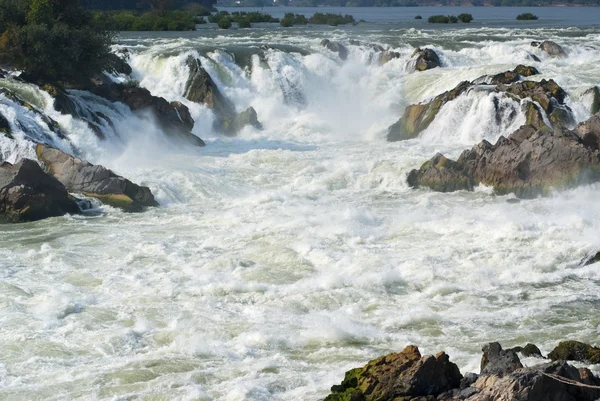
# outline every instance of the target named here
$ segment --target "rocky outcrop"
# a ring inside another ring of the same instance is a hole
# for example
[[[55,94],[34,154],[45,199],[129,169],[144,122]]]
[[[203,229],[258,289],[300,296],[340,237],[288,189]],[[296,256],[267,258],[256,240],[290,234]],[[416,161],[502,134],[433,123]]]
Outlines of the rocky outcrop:
[[[342,44],[337,42],[331,41],[328,39],[323,39],[320,43],[320,45],[337,54],[341,60],[346,60],[348,56],[348,49]]]
[[[600,379],[596,378],[588,368],[578,369],[561,360],[529,367],[523,367],[517,355],[510,351],[503,351],[499,343],[490,343],[483,348],[485,364],[480,374],[468,373],[463,377],[445,353],[422,357],[415,346],[410,346],[400,353],[394,353],[378,358],[361,368],[353,369],[347,372],[341,384],[333,386],[325,401],[516,401],[520,400],[535,401],[592,401],[600,398]]]
[[[489,343],[482,348],[483,353],[481,363],[481,369],[480,367],[481,374],[491,374],[499,376],[503,376],[511,373],[518,369],[523,367],[515,351],[511,350],[503,350],[499,343],[495,342],[496,343]]]
[[[411,57],[411,61],[409,63],[408,69],[415,71],[423,71],[442,66],[439,57],[435,51],[431,49],[425,48],[426,49],[416,48]]]
[[[459,386],[462,376],[458,368],[454,363],[450,362],[447,354],[441,352],[435,356],[427,355],[422,357],[417,347],[409,346],[399,353],[393,353],[373,360],[363,367],[348,371],[340,385],[336,385],[331,388],[332,393],[324,401],[341,401],[360,400],[364,401],[407,400],[418,397],[434,397],[422,399],[433,399],[437,395]]]
[[[535,47],[538,47],[552,57],[565,57],[568,55],[565,51],[561,46],[556,43],[552,41],[544,41],[540,43],[538,42],[532,42],[531,45]]]
[[[387,141],[396,141],[410,139],[417,137],[419,133],[426,129],[431,123],[443,105],[453,100],[471,88],[472,84],[465,80],[452,90],[443,93],[437,96],[432,100],[428,102],[409,106],[405,109],[403,114],[399,121],[389,127],[387,134]]]
[[[135,86],[125,85],[119,85],[120,94],[118,99],[129,106],[132,111],[149,111],[155,115],[163,131],[170,136],[188,143],[198,146],[204,146],[204,142],[198,137],[191,133],[194,123],[188,108],[180,102],[169,102],[163,98],[154,96],[146,89]]]
[[[40,144],[35,148],[38,158],[45,166],[46,171],[58,180],[69,192],[80,193],[86,196],[99,199],[102,203],[128,211],[135,212],[140,211],[149,206],[158,206],[149,188],[137,185],[126,179],[99,165],[93,165],[88,162],[72,156],[53,148]]]
[[[203,104],[214,111],[216,118],[214,128],[224,134],[231,136],[237,134],[245,125],[250,125],[258,129],[262,129],[262,125],[259,121],[255,110],[251,107],[245,111],[240,113],[236,113],[234,105],[221,93],[216,84],[210,76],[202,66],[200,60],[190,56],[186,61],[186,63],[190,71],[190,75],[185,88],[184,96],[191,101]]]
[[[552,350],[547,357],[554,361],[561,360],[568,360],[584,362],[592,364],[600,364],[600,348],[594,347],[588,344],[576,341],[566,341],[558,343],[560,344]]]
[[[4,163],[0,165],[0,223],[12,223],[33,221],[70,214],[76,214],[81,212],[76,202],[68,193],[63,184],[53,177],[45,173],[36,162],[28,159],[24,159],[15,165]]]
[[[519,66],[513,70],[491,76],[481,77],[472,82],[464,81],[452,90],[443,93],[424,103],[408,106],[399,121],[388,128],[387,137],[388,141],[397,141],[415,138],[431,124],[442,107],[446,104],[466,92],[481,85],[486,85],[483,89],[505,94],[516,101],[521,102],[526,119],[526,124],[547,131],[552,131],[552,128],[545,123],[545,117],[556,127],[567,127],[575,124],[570,108],[564,104],[566,93],[554,80],[528,81],[519,81],[520,77],[537,74],[537,70],[533,67]],[[491,90],[487,85],[497,84]]]
[[[553,188],[565,188],[600,180],[600,156],[597,151],[598,143],[590,139],[600,137],[600,133],[592,123],[581,125],[580,131],[589,130],[587,136],[581,137],[574,131],[559,129],[552,132],[543,131],[531,126],[523,126],[508,137],[500,137],[494,146],[485,140],[469,150],[463,152],[457,161],[450,160],[439,153],[417,170],[412,170],[408,176],[408,184],[413,187],[425,186],[436,191],[447,192],[459,190],[471,190],[479,184],[493,187],[495,192],[499,194],[515,193],[518,197],[529,198],[546,194]]]

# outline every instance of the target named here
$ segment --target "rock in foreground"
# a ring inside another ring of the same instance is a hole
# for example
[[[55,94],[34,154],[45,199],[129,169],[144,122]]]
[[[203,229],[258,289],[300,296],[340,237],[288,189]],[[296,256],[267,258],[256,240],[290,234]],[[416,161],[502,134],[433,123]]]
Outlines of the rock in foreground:
[[[500,137],[494,145],[484,140],[470,150],[463,152],[457,161],[450,160],[439,153],[417,170],[412,170],[408,176],[408,184],[413,187],[427,187],[439,192],[449,192],[459,190],[472,190],[480,184],[493,187],[495,192],[499,194],[515,193],[518,197],[529,198],[547,194],[551,188],[563,188],[600,181],[600,156],[597,151],[600,134],[600,124],[594,125],[598,115],[576,128],[578,132],[585,132],[585,136],[579,136],[576,131],[560,130],[549,132],[530,126],[523,126],[508,137]]]
[[[594,401],[600,397],[600,380],[594,376],[590,370],[585,368],[578,369],[562,361],[541,364],[531,367],[523,367],[517,355],[511,350],[505,350],[497,343],[491,343],[483,347],[482,370],[481,374],[467,373],[463,379],[458,369],[443,352],[434,357],[429,355],[422,358],[416,346],[410,346],[400,353],[393,353],[373,360],[362,368],[353,369],[347,372],[341,385],[332,386],[330,395],[324,401],[457,401],[462,400],[479,401]]]
[[[427,355],[422,357],[417,347],[409,346],[399,353],[393,353],[376,359],[370,362],[362,368],[353,369],[347,372],[341,384],[332,387],[332,393],[324,401],[361,401],[408,400],[414,397],[428,397],[435,396],[459,386],[462,376],[457,366],[449,360],[448,355],[442,352],[435,356]]]
[[[12,223],[33,221],[70,214],[79,214],[80,210],[76,202],[68,193],[63,184],[53,177],[45,173],[36,162],[25,158],[15,165],[7,163],[0,164],[0,223]]]
[[[48,172],[64,185],[68,191],[99,199],[102,203],[131,212],[141,211],[146,207],[158,205],[149,188],[135,184],[128,180],[99,165],[93,165],[83,160],[76,158],[58,150],[38,143],[36,150],[38,158],[45,165]]]

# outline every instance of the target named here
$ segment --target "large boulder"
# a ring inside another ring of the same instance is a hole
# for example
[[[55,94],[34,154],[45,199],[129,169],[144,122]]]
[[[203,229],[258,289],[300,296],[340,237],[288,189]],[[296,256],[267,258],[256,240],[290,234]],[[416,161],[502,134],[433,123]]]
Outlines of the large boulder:
[[[114,75],[129,75],[133,72],[132,68],[128,63],[125,57],[129,56],[127,51],[126,53],[116,54],[112,53],[109,55],[107,72],[108,72]]]
[[[524,357],[536,357],[543,358],[543,356],[540,350],[535,344],[529,343],[524,346],[525,347],[517,346],[512,348],[506,351],[512,351],[521,353]]]
[[[190,70],[190,74],[185,86],[184,97],[193,102],[202,103],[214,111],[216,115],[225,118],[232,118],[235,114],[235,106],[221,93],[216,84],[210,76],[202,66],[201,61],[195,57],[189,56],[186,61],[186,64]]]
[[[389,354],[371,361],[363,367],[347,371],[341,384],[333,386],[330,394],[324,401],[385,401],[408,400],[414,397],[429,397],[422,400],[433,399],[437,395],[450,390],[459,386],[462,376],[458,368],[454,363],[450,362],[447,354],[440,352],[435,356],[427,355],[422,357],[417,347],[408,345],[402,352]]]
[[[435,51],[431,49],[427,48],[424,49],[418,48],[412,54],[408,69],[416,71],[423,71],[442,66],[439,57]]]
[[[563,341],[548,354],[549,358],[554,361],[559,360],[568,360],[584,362],[595,364],[600,364],[600,348],[594,347],[586,343],[575,341]]]
[[[559,45],[556,43],[552,41],[544,41],[539,44],[539,48],[544,51],[549,55],[552,57],[558,57],[562,58],[567,56],[567,54],[563,48]],[[536,44],[536,42],[533,42],[532,45]]]
[[[387,135],[388,141],[397,141],[415,138],[431,124],[443,106],[473,88],[479,88],[503,94],[518,102],[523,101],[523,111],[526,117],[526,124],[551,132],[553,127],[546,125],[544,116],[556,127],[566,127],[574,125],[574,120],[571,110],[565,104],[566,93],[554,80],[528,81],[518,81],[525,74],[535,75],[538,71],[534,68],[520,65],[514,70],[491,76],[483,76],[472,82],[464,81],[451,90],[443,93],[428,101],[418,104],[408,106],[399,120],[388,128]],[[488,87],[496,83],[494,88]]]
[[[342,44],[337,42],[331,41],[328,39],[323,39],[320,43],[321,46],[325,47],[329,50],[333,52],[338,54],[339,58],[342,60],[346,60],[348,56],[348,49]]]
[[[198,103],[202,103],[214,111],[216,117],[214,128],[225,135],[232,136],[236,134],[246,125],[250,125],[258,129],[262,129],[262,125],[259,121],[255,110],[251,107],[240,113],[236,113],[235,107],[221,92],[214,81],[202,66],[201,61],[191,56],[185,61],[191,73],[186,83],[184,95],[188,100]]]
[[[0,223],[11,223],[33,221],[70,214],[76,214],[81,212],[76,202],[68,193],[63,184],[53,177],[45,173],[36,162],[28,159],[24,159],[14,165],[5,162],[0,165]]]
[[[169,102],[161,97],[153,96],[147,89],[129,85],[119,85],[120,94],[118,99],[129,106],[132,111],[141,111],[148,110],[154,114],[163,131],[172,137],[179,139],[197,146],[204,146],[204,142],[198,137],[191,133],[194,123],[188,108],[180,102]]]
[[[495,342],[496,343],[489,343],[482,348],[483,353],[481,363],[481,374],[492,374],[502,376],[509,374],[518,369],[523,367],[515,351],[511,350],[503,350],[499,343]]]
[[[76,158],[56,149],[38,143],[36,150],[39,161],[43,163],[48,173],[55,177],[68,191],[99,199],[103,203],[120,208],[126,211],[136,212],[150,206],[158,206],[149,188],[135,184],[100,165],[93,165],[86,161]]]
[[[494,146],[485,140],[461,154],[457,161],[452,161],[439,154],[424,164],[417,170],[412,170],[408,176],[408,184],[413,187],[428,187],[436,191],[447,192],[459,190],[471,190],[480,184],[493,187],[496,193],[503,194],[514,192],[518,197],[529,198],[546,194],[553,188],[565,188],[600,180],[600,156],[592,146],[586,144],[576,132],[560,129],[550,133],[531,126],[523,126],[508,137],[500,137]],[[598,138],[600,132],[591,133]]]

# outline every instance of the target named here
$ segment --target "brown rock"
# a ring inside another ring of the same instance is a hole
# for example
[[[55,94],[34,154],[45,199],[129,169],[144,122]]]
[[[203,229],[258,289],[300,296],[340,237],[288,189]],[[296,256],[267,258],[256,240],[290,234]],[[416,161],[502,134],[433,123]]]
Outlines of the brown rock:
[[[68,193],[63,184],[51,176],[45,173],[36,162],[28,159],[23,159],[18,164],[1,163],[0,168],[0,223],[12,223],[32,221],[69,214],[79,214],[80,210],[76,202]]]
[[[93,165],[83,160],[71,156],[58,150],[44,145],[38,144],[36,148],[38,159],[45,164],[46,170],[71,192],[81,193],[86,196],[97,198],[104,203],[128,211],[140,211],[149,206],[158,206],[149,188],[137,185],[100,165]]]

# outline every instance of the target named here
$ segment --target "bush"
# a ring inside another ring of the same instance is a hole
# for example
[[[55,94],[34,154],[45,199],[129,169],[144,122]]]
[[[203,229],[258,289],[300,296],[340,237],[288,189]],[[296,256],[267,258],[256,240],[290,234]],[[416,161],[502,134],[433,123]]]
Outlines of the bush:
[[[249,19],[245,17],[237,19],[237,23],[239,28],[252,28],[251,23]]]
[[[519,15],[515,18],[518,20],[537,20],[538,18],[537,16],[531,13],[524,13]]]
[[[49,0],[0,0],[0,26],[3,30],[0,37],[0,62],[7,64],[15,69],[23,71],[23,77],[29,80],[41,82],[82,82],[91,76],[102,71],[108,66],[112,37],[96,25],[92,16],[80,7],[77,2],[57,2]]]
[[[421,20],[422,18],[422,16],[420,15],[418,15],[416,16],[415,17],[416,20]]]
[[[229,13],[226,11],[220,11],[216,13],[209,16],[208,17],[208,22],[213,23],[217,23],[224,17],[229,16]]]
[[[430,16],[428,19],[428,23],[457,23],[459,19],[455,16],[451,15],[447,16],[441,15],[433,15],[435,16]]]
[[[459,14],[457,18],[462,22],[465,23],[470,23],[473,19],[472,15],[471,14],[463,13],[461,14]]]
[[[195,17],[191,12],[176,11],[166,12],[161,14],[154,12],[147,12],[142,14],[126,11],[121,12],[96,12],[93,17],[94,22],[99,28],[110,31],[177,31],[194,30],[196,24],[204,21],[202,17]]]
[[[304,25],[308,24],[308,20],[304,15],[300,14],[286,13],[283,19],[281,19],[280,24],[283,27],[290,27],[296,25]]]
[[[218,27],[222,29],[229,29],[232,25],[232,19],[228,16],[223,16],[217,23]]]
[[[347,14],[343,16],[341,14],[323,13],[315,13],[309,20],[310,24],[321,25],[328,25],[333,26],[349,24],[355,24],[356,22],[353,16]]]

